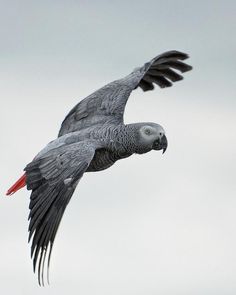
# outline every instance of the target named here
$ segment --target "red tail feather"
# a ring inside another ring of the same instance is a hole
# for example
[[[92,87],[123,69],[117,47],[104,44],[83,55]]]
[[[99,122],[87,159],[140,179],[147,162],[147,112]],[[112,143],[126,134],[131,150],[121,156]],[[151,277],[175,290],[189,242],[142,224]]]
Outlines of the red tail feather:
[[[22,188],[26,185],[26,174],[24,174],[24,175],[20,177],[14,185],[9,188],[6,194],[7,195],[11,195],[15,193],[17,191]]]

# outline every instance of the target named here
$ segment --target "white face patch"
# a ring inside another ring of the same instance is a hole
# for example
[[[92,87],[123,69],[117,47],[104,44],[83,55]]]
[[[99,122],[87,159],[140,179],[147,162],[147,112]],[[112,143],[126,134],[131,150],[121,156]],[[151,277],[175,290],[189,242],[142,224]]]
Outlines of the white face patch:
[[[140,127],[140,132],[142,140],[143,141],[147,143],[150,142],[152,142],[158,138],[161,138],[165,133],[163,128],[159,125],[153,126],[147,125]]]

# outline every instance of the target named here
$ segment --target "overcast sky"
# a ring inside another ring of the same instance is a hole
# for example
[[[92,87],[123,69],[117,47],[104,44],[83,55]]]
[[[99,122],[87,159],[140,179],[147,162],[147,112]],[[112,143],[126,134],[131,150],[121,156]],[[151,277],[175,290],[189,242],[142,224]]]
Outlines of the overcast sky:
[[[235,82],[236,74],[236,20],[236,1],[75,1],[69,0],[45,1],[13,1],[0,1],[0,95],[1,99],[0,118],[1,137],[0,170],[1,185],[0,224],[1,239],[0,248],[0,294],[28,294],[133,295],[155,294],[168,295],[230,295],[236,294],[236,178],[236,96]],[[128,74],[135,68],[162,52],[172,48],[186,52],[192,57],[188,61],[194,68],[193,72],[186,73],[184,81],[175,84],[173,88],[143,93],[140,89],[133,92],[127,106],[125,116],[126,122],[151,121],[161,124],[166,129],[169,145],[166,154],[154,151],[142,156],[133,156],[117,163],[107,171],[86,174],[79,185],[66,211],[56,239],[51,262],[51,285],[43,289],[37,286],[37,278],[32,272],[32,265],[27,237],[29,192],[25,188],[12,197],[4,197],[5,191],[21,176],[23,168],[47,143],[56,137],[61,122],[69,110],[80,100],[108,82]]]

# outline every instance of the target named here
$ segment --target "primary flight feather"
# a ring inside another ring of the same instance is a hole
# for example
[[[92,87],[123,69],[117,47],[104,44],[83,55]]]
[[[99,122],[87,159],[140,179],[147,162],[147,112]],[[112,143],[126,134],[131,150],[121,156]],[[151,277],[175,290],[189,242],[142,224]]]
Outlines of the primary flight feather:
[[[37,268],[39,284],[44,284],[44,276],[45,262],[47,258],[47,270],[49,267],[51,252],[58,227],[66,207],[70,200],[78,183],[85,172],[101,171],[108,168],[118,160],[128,157],[135,153],[141,154],[154,150],[163,150],[164,153],[167,148],[167,140],[164,129],[158,124],[149,122],[129,124],[124,124],[123,117],[126,103],[132,91],[139,87],[144,91],[154,90],[154,83],[162,88],[169,87],[175,82],[183,79],[181,73],[191,70],[193,68],[182,61],[188,58],[187,54],[177,51],[168,51],[154,58],[143,66],[135,69],[132,73],[121,79],[109,83],[81,101],[71,110],[62,123],[59,133],[58,138],[51,142],[26,166],[24,175],[8,190],[7,195],[10,195],[26,185],[31,192],[29,208],[29,241],[32,239],[31,250],[34,272]]]

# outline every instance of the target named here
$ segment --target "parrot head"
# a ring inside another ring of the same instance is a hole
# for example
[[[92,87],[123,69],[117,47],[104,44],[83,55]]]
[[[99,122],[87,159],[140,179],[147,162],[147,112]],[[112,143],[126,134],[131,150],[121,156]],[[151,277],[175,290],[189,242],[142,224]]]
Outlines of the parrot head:
[[[165,150],[166,151],[168,144],[167,138],[164,131],[163,127],[158,124],[154,123],[143,123],[139,130],[140,138],[140,142],[144,148],[145,147],[147,150],[162,150],[164,154]]]

